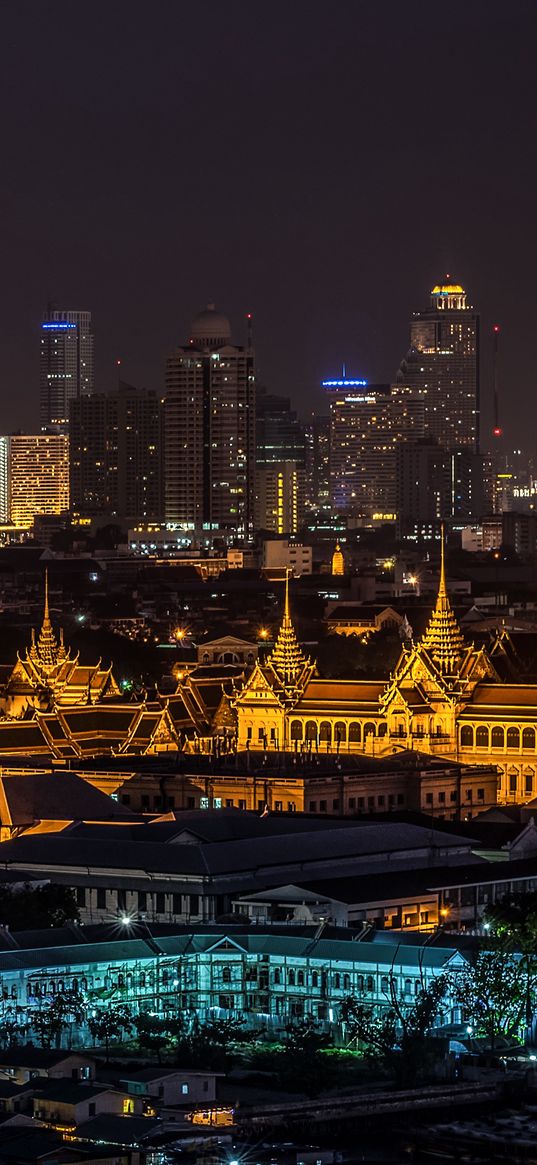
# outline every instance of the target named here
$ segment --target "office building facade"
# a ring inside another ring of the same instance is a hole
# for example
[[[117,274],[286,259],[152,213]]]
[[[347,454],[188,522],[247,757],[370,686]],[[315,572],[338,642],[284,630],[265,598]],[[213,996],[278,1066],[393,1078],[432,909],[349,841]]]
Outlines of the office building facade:
[[[311,414],[304,427],[305,504],[305,508],[307,512],[326,511],[330,510],[330,420],[329,416]]]
[[[40,365],[40,417],[42,429],[52,428],[57,431],[67,430],[70,401],[94,392],[94,338],[91,313],[87,311],[48,309],[41,324]]]
[[[363,380],[341,379],[322,381],[328,396],[330,411],[330,490],[332,511],[370,519],[395,521],[396,511],[395,466],[397,442],[421,438],[424,426],[423,398],[405,386],[369,385]]]
[[[119,520],[140,521],[161,521],[163,514],[162,483],[162,403],[155,392],[121,384],[116,391],[108,394],[101,393],[75,398],[70,405],[70,464],[71,504],[74,512],[81,515],[108,513]]]
[[[424,400],[426,431],[448,450],[463,448],[476,452],[479,446],[479,315],[467,302],[466,292],[461,285],[447,282],[433,286],[429,308],[413,314],[410,325],[410,348],[399,369],[398,382],[409,386],[423,394]]]
[[[31,528],[35,515],[58,515],[69,511],[69,444],[67,434],[44,434],[34,435],[16,434],[4,439],[8,444],[8,475],[9,521],[16,527]]]
[[[189,529],[229,529],[249,534],[253,527],[255,476],[255,386],[254,353],[251,346],[240,347],[232,344],[229,320],[210,305],[193,320],[189,343],[176,349],[167,359],[164,421],[165,475],[165,515],[167,522]]]
[[[255,528],[280,534],[297,534],[302,524],[304,515],[304,471],[301,465],[291,461],[284,461],[258,467],[256,473],[256,489]]]

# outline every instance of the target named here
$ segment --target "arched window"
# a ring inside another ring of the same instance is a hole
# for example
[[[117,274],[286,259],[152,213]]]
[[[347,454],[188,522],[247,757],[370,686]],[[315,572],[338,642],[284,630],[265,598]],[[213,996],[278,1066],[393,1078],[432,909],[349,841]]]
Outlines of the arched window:
[[[312,721],[308,721],[306,724],[306,730],[305,732],[306,740],[311,741],[315,741],[317,738],[317,727],[316,723]]]
[[[143,971],[140,975],[139,980],[139,985],[141,988],[145,988],[146,984],[146,976],[144,972]]]
[[[373,992],[374,988],[374,981],[372,976],[367,976],[366,983],[366,991],[370,993]]]
[[[295,986],[295,972],[292,968],[288,972],[288,985],[291,986]]]
[[[527,727],[523,729],[522,740],[522,745],[523,749],[535,749],[535,731],[532,727]]]
[[[53,995],[55,994],[55,982],[51,980],[49,987],[49,993]]]
[[[312,987],[318,988],[318,974],[315,970],[312,973]]]
[[[364,990],[364,976],[360,974],[360,975],[357,976],[356,983],[356,988],[358,992],[363,992]]]
[[[275,968],[274,973],[274,984],[279,985],[281,984],[281,973],[279,968]]]
[[[494,748],[504,749],[504,729],[501,727],[495,727],[492,729],[491,740],[491,747]]]
[[[386,735],[387,733],[387,722],[383,722],[379,725],[378,730],[378,736],[381,737]]]
[[[404,981],[404,995],[408,995],[412,993],[412,979],[408,978],[407,977]]]
[[[466,725],[461,728],[460,741],[461,747],[473,747],[474,740],[473,733],[473,727]]]
[[[350,976],[346,973],[343,978],[343,988],[346,990],[350,990]]]
[[[320,741],[325,742],[331,742],[332,733],[331,724],[326,721],[321,722],[320,729]]]
[[[334,975],[334,987],[337,989],[341,988],[340,987],[340,983],[341,981],[339,972]]]
[[[514,727],[509,727],[507,731],[507,748],[519,750],[520,748],[520,733],[518,728]]]
[[[222,982],[227,983],[231,983],[231,968],[228,966],[224,966],[222,970]]]
[[[364,728],[364,739],[370,735],[375,736],[376,731],[374,723],[368,722]]]
[[[361,742],[361,724],[358,722],[354,722],[350,724],[349,733],[349,742],[354,743]]]
[[[81,979],[81,990],[85,992],[88,988],[88,982],[86,978]]]
[[[11,998],[15,1000],[17,1000],[18,994],[17,986],[14,984],[11,988]]]
[[[298,720],[293,720],[291,723],[290,736],[291,734],[291,740],[302,740],[303,734],[303,729],[302,722]]]
[[[387,995],[389,991],[389,980],[387,976],[381,976],[381,991]]]
[[[479,748],[489,748],[489,731],[487,727],[483,726],[479,726],[476,731],[476,746]]]
[[[346,726],[344,722],[338,722],[335,724],[334,735],[334,739],[336,744],[345,742],[347,735]]]
[[[78,992],[79,987],[79,983],[77,978],[74,978],[72,982],[72,991],[74,992]],[[119,977],[122,978],[122,976]]]
[[[297,973],[297,985],[300,986],[304,986],[304,971],[300,969]]]

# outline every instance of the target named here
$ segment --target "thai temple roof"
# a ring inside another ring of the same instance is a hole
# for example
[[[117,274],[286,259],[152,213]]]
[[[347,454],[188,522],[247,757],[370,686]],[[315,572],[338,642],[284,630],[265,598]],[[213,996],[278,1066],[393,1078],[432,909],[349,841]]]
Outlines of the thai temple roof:
[[[298,642],[290,616],[289,601],[289,570],[286,575],[284,615],[275,645],[266,662],[272,669],[285,685],[292,685],[296,682],[310,662],[308,657],[304,654]]]
[[[421,641],[421,647],[426,650],[441,672],[448,677],[456,674],[463,658],[467,651],[467,646],[453,611],[447,592],[445,575],[444,532],[442,528],[440,581],[437,599],[429,623]]]
[[[63,628],[60,632],[59,643],[56,639],[50,618],[48,586],[48,570],[45,574],[45,599],[43,620],[37,643],[35,639],[35,633],[32,629],[32,636],[31,645],[27,652],[27,657],[44,672],[51,672],[61,663],[70,658],[70,654],[66,651],[63,640]]]

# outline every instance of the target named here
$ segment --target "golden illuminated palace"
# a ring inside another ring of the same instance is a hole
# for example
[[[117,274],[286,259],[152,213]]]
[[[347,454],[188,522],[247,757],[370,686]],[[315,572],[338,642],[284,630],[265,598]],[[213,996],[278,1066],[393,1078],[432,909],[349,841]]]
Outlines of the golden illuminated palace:
[[[494,653],[467,644],[456,620],[446,588],[443,546],[438,597],[422,640],[404,647],[395,669],[388,681],[327,680],[317,677],[314,663],[305,656],[295,635],[286,594],[284,617],[273,651],[263,664],[258,662],[229,702],[236,713],[237,749],[352,754],[362,753],[382,757],[412,748],[466,764],[495,763],[500,776],[499,801],[528,801],[537,793],[537,685],[502,683],[494,665]]]

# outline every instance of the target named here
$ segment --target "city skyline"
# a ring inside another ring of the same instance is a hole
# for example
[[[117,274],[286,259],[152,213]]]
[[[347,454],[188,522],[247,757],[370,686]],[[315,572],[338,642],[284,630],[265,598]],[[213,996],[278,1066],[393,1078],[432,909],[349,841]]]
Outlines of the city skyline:
[[[465,285],[482,316],[484,344],[494,321],[502,324],[502,369],[509,372],[508,397],[528,416],[506,418],[506,435],[517,443],[535,419],[533,241],[535,159],[526,142],[536,103],[531,84],[534,5],[520,0],[507,13],[499,0],[487,5],[485,38],[482,4],[452,4],[448,14],[416,4],[377,11],[343,1],[332,14],[315,2],[284,11],[262,5],[258,22],[240,1],[224,9],[206,0],[193,10],[161,9],[149,24],[141,4],[116,5],[105,28],[75,12],[69,22],[50,22],[48,6],[23,3],[3,13],[5,105],[14,111],[4,133],[4,220],[9,223],[4,254],[2,376],[7,427],[28,426],[35,409],[38,356],[32,341],[44,305],[50,298],[92,309],[96,334],[96,388],[106,390],[113,381],[115,359],[121,358],[127,381],[160,390],[166,353],[182,339],[184,322],[211,297],[231,318],[238,343],[241,317],[253,310],[260,376],[275,391],[290,395],[301,412],[339,362],[375,383],[393,379],[407,342],[407,320],[431,286],[448,271]],[[204,44],[203,55],[176,52],[177,44]],[[483,397],[491,380],[490,358],[483,363]]]

